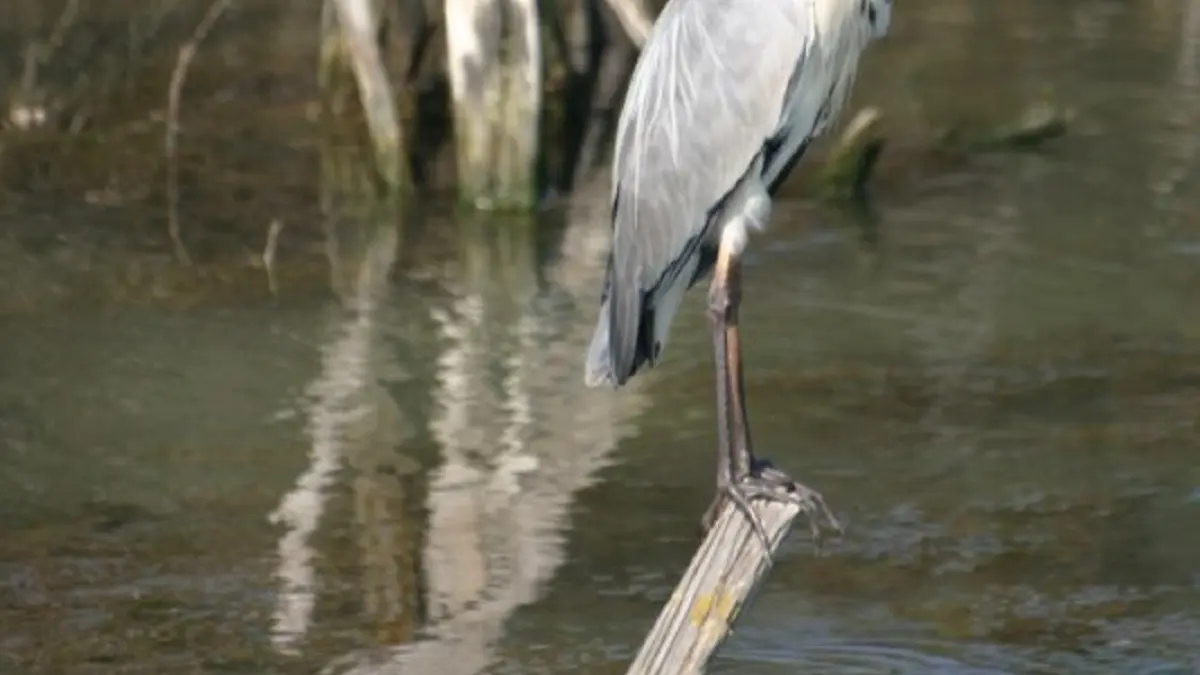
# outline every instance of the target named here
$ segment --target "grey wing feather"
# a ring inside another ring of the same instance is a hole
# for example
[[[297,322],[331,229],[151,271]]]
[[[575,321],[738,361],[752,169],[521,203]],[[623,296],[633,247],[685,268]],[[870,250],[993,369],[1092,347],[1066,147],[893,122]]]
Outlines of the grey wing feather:
[[[795,120],[782,119],[785,100],[812,37],[806,3],[780,0],[671,0],[659,18],[631,80],[615,139],[613,174],[613,236],[611,266],[607,289],[609,364],[619,385],[633,364],[646,295],[682,268],[689,256],[697,254],[712,211],[738,183],[770,137]]]

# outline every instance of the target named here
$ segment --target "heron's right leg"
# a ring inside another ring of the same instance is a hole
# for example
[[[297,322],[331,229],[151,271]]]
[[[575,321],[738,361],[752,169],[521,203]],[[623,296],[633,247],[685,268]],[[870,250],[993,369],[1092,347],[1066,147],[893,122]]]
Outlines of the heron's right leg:
[[[733,464],[733,443],[730,426],[731,411],[729,405],[731,379],[729,375],[726,325],[728,301],[725,282],[725,267],[718,262],[709,291],[708,312],[711,330],[715,371],[717,434],[717,449],[716,478],[718,491],[700,523],[705,532],[712,527],[723,503],[723,487],[731,483],[734,471]],[[747,503],[747,511],[752,514]]]
[[[732,256],[725,275],[725,285],[730,304],[726,329],[726,364],[729,380],[729,396],[731,452],[733,458],[731,462],[733,483],[730,490],[748,502],[757,499],[794,504],[810,516],[814,541],[820,536],[819,521],[822,516],[837,530],[841,528],[820,494],[795,481],[784,472],[754,455],[750,435],[744,381],[739,323],[739,309],[741,298],[741,278],[742,266],[738,256]],[[755,513],[751,520],[768,549],[770,548],[762,525]]]
[[[731,237],[722,236],[709,297],[709,312],[712,323],[717,385],[718,444],[717,495],[702,519],[702,525],[706,530],[712,527],[726,499],[741,511],[767,549],[771,548],[762,518],[751,508],[751,499],[767,500],[794,504],[813,516],[814,537],[819,533],[815,516],[825,515],[836,529],[840,529],[818,493],[796,483],[785,473],[754,457],[751,446],[741,363],[741,351],[738,313],[741,293],[741,272],[740,247],[744,242],[735,230]]]
[[[744,415],[733,409],[731,399],[741,402],[741,398],[735,398],[735,389],[740,383],[730,359],[740,356],[740,350],[730,343],[729,336],[737,337],[736,330],[732,330],[736,323],[736,288],[729,283],[735,255],[723,241],[720,247],[709,294],[709,315],[712,332],[716,386],[716,409],[718,424],[717,493],[701,520],[701,527],[707,532],[714,524],[727,498],[742,512],[766,547],[770,548],[769,538],[761,519],[751,507],[750,498],[770,496],[745,489],[741,483],[750,473],[752,460],[745,442],[744,427],[735,426],[735,422],[744,422]]]

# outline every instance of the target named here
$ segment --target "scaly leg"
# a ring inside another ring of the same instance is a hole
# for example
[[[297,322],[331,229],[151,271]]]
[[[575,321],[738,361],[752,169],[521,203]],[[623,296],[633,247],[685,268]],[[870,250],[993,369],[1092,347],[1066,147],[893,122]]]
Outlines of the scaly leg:
[[[713,343],[716,393],[717,441],[717,452],[716,475],[717,493],[701,521],[702,531],[706,532],[712,527],[723,503],[722,495],[726,486],[732,483],[734,453],[730,425],[730,381],[728,367],[727,335],[725,318],[727,305],[722,268],[718,267],[710,287],[709,298],[709,316]],[[752,517],[753,513],[746,504],[748,514]]]
[[[751,499],[761,499],[794,503],[811,516],[814,539],[819,536],[818,516],[823,514],[835,528],[840,528],[819,494],[795,482],[785,473],[754,457],[747,416],[742,368],[738,314],[741,292],[741,260],[723,247],[719,253],[710,296],[710,315],[713,321],[715,361],[717,366],[719,451],[717,483],[718,493],[701,521],[706,530],[712,526],[725,498],[729,499],[747,518],[766,548],[771,548],[763,521],[750,506]]]

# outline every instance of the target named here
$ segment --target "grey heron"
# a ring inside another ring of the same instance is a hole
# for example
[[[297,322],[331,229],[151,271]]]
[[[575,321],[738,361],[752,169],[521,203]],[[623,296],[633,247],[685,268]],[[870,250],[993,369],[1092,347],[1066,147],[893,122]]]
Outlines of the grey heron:
[[[891,16],[891,0],[670,0],[656,21],[632,75],[618,123],[612,169],[612,239],[598,323],[586,359],[586,385],[618,388],[636,373],[660,360],[673,318],[685,291],[713,271],[708,300],[717,384],[718,451],[716,496],[700,523],[709,530],[727,498],[748,518],[757,535],[768,545],[764,526],[749,504],[754,499],[793,501],[809,512],[825,508],[820,496],[753,455],[746,410],[737,315],[742,293],[742,255],[750,232],[767,226],[774,193],[812,141],[826,130],[845,104],[856,76],[860,57],[870,43],[887,34]]]

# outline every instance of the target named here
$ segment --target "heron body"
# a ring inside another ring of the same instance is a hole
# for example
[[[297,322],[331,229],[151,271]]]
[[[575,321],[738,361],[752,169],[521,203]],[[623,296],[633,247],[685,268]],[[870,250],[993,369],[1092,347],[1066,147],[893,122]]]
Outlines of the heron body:
[[[656,22],[631,79],[618,125],[613,164],[613,240],[600,319],[587,357],[587,384],[621,386],[641,368],[659,360],[683,292],[712,270],[723,238],[740,255],[751,230],[764,228],[770,214],[770,197],[812,140],[822,134],[844,105],[854,82],[860,54],[873,38],[887,30],[891,0],[671,0]]]
[[[736,311],[740,290],[740,258],[751,231],[764,229],[770,217],[772,195],[813,139],[821,135],[840,112],[852,88],[861,54],[872,40],[887,34],[892,0],[670,0],[654,25],[632,76],[618,124],[612,171],[612,242],[598,323],[587,355],[585,379],[587,385],[619,387],[637,372],[659,361],[684,292],[715,269],[710,298],[718,372],[718,408],[727,407],[731,398],[740,400],[740,352],[736,332]],[[751,470],[748,433],[728,430],[744,424],[744,403],[737,403],[743,421],[721,428],[722,444],[748,446],[732,451],[733,475]]]

